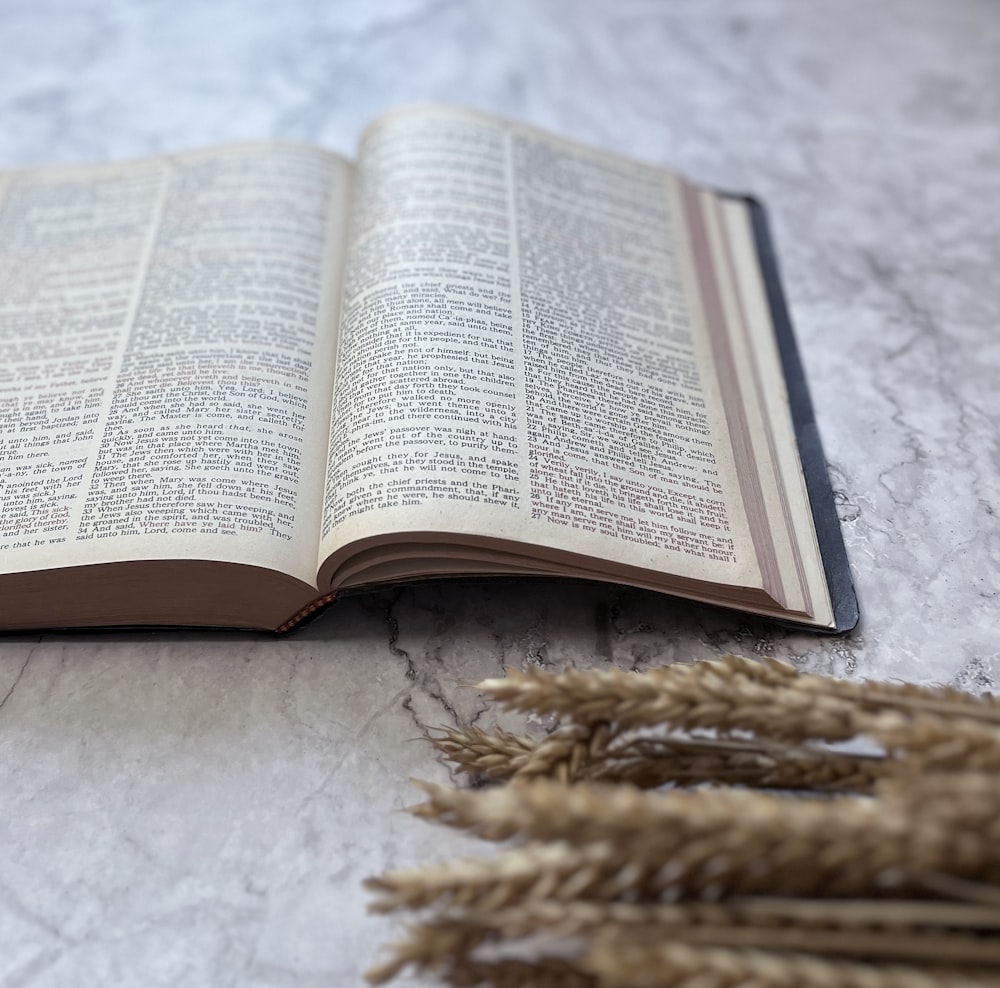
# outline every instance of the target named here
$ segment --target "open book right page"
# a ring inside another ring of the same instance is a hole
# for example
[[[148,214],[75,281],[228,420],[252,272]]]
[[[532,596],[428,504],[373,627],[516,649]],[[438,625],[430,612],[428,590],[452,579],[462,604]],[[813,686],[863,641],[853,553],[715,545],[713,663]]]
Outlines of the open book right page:
[[[746,373],[725,335],[711,329],[737,306],[735,278],[706,286],[705,266],[718,264],[720,239],[733,221],[724,211],[704,207],[698,194],[672,174],[470,112],[430,108],[397,112],[375,123],[362,144],[346,268],[320,558],[320,585],[352,586],[428,575],[521,572],[558,573],[618,580],[718,600],[717,586],[737,603],[764,611],[810,614],[808,583],[789,562],[789,533],[769,522],[782,511],[773,469],[745,471],[768,443],[757,436],[762,422],[746,419],[736,384]]]

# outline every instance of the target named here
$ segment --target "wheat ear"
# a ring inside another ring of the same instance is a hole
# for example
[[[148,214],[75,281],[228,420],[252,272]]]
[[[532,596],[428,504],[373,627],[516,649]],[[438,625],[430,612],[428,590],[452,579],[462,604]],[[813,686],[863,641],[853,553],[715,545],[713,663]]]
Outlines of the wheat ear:
[[[899,711],[882,711],[875,713],[859,713],[857,722],[860,729],[881,743],[897,761],[900,768],[912,774],[932,771],[949,770],[997,772],[1000,768],[1000,730],[995,725],[965,718],[950,718],[935,714],[915,716]]]
[[[802,791],[870,793],[877,781],[897,771],[891,760],[878,756],[852,755],[803,744],[789,744],[756,739],[625,735],[609,747],[609,756],[602,761],[582,764],[579,779],[598,782],[627,782],[642,788],[656,788],[668,783],[691,785],[706,782],[764,788]]]
[[[713,929],[749,929],[753,934],[791,930],[806,942],[810,934],[834,932],[851,940],[854,934],[899,939],[893,950],[910,957],[915,953],[908,941],[915,937],[947,935],[952,945],[971,941],[994,952],[1000,945],[995,938],[983,939],[980,934],[1000,932],[1000,908],[929,899],[841,900],[764,896],[736,898],[713,902],[658,903],[578,899],[565,901],[531,899],[512,906],[484,911],[463,908],[458,914],[463,922],[487,931],[496,939],[509,940],[543,933],[556,939],[592,934],[601,929],[655,929],[676,939],[676,931],[695,927]]]
[[[787,677],[781,677],[775,686],[750,679],[720,662],[694,665],[677,665],[635,674],[613,669],[583,671],[570,669],[555,675],[538,670],[508,670],[507,678],[486,680],[479,685],[507,709],[555,715],[577,723],[606,722],[620,729],[667,725],[680,729],[712,728],[722,732],[747,731],[787,741],[822,740],[843,740],[856,736],[855,707],[848,701],[819,694],[797,693],[780,685]]]
[[[476,727],[450,728],[427,737],[458,770],[496,780],[521,780],[533,777],[565,778],[570,782],[590,781],[628,783],[644,788],[655,788],[671,782],[689,785],[707,781],[775,789],[870,792],[876,781],[896,771],[889,759],[876,756],[850,755],[804,744],[791,744],[755,739],[661,736],[649,736],[630,731],[592,735],[589,726],[572,725],[539,740],[498,730],[492,734]]]
[[[769,903],[767,899],[713,903],[660,904],[579,900],[564,902],[529,900],[499,910],[461,910],[454,914],[445,911],[435,922],[459,924],[482,932],[481,943],[515,941],[543,936],[549,944],[571,943],[601,933],[619,941],[667,940],[701,946],[716,946],[734,949],[804,950],[826,956],[895,962],[987,966],[1000,964],[1000,939],[982,934],[1000,927],[1000,910],[951,903],[888,901],[877,914],[870,902],[860,904],[863,919],[832,903],[815,902],[812,909],[795,910],[796,900],[786,899]],[[964,924],[959,928],[940,924],[942,920],[951,924]],[[857,899],[847,905],[858,907]]]
[[[579,894],[605,893],[600,898],[615,898],[618,890],[627,889],[635,879],[631,872],[615,880],[623,865],[620,852],[609,845],[593,845],[580,849],[563,841],[525,846],[486,860],[469,858],[382,874],[365,880],[365,886],[377,896],[369,907],[373,912],[384,913],[407,908],[418,909],[434,905],[488,910],[501,908],[531,898],[573,898]]]
[[[893,889],[919,889],[925,875],[942,874],[991,883],[1000,878],[1000,822],[967,815],[959,802],[933,801],[914,817],[884,802],[844,797],[820,803],[738,790],[648,793],[626,787],[583,785],[568,788],[545,779],[519,786],[469,793],[425,785],[428,801],[413,810],[417,815],[468,830],[488,839],[522,838],[608,845],[620,851],[604,863],[593,884],[600,886],[628,864],[641,871],[647,898],[675,894],[748,894],[765,891],[775,894],[886,895]]]
[[[639,927],[623,930],[610,925],[603,928],[601,934],[613,935],[618,943],[629,937],[637,942],[655,944],[666,939],[694,946],[719,947],[736,950],[755,949],[779,951],[803,951],[828,957],[883,962],[922,964],[932,963],[956,967],[965,966],[996,967],[1000,962],[1000,942],[973,934],[922,930],[918,931],[850,930],[804,928],[793,925],[782,927],[741,925],[701,924],[664,926],[657,924],[646,928]]]
[[[366,973],[369,981],[380,985],[407,968],[434,973],[449,983],[468,983],[472,972],[491,985],[517,971],[524,977],[542,978],[544,984],[562,984],[551,979],[556,972],[574,985],[582,976],[570,957],[578,957],[580,937],[608,945],[611,953],[654,953],[661,945],[682,943],[689,947],[781,952],[779,956],[804,950],[822,957],[969,968],[999,963],[1000,945],[995,939],[923,926],[886,928],[884,915],[878,925],[860,924],[855,916],[819,904],[798,921],[786,901],[778,923],[775,909],[755,908],[755,903],[659,905],[616,903],[530,901],[507,909],[441,915],[431,921],[411,926],[407,938],[390,946],[391,958]],[[543,955],[530,965],[508,959],[488,961],[475,955],[480,947],[495,945],[537,936],[540,930],[544,934],[535,951],[544,948],[567,960],[553,967]],[[922,919],[969,920],[969,909],[948,904],[899,902],[887,904],[891,913]],[[995,929],[1000,912],[992,911],[990,926]],[[847,920],[846,926],[830,925],[830,918]]]
[[[979,695],[943,686],[929,686],[900,682],[876,681],[853,681],[797,671],[793,666],[775,659],[766,659],[760,662],[733,655],[727,655],[715,661],[747,678],[773,686],[778,685],[805,693],[830,696],[849,701],[862,710],[871,711],[893,710],[914,715],[930,715],[979,721],[1000,727],[1000,698],[987,694]]]
[[[461,772],[502,780],[508,779],[516,773],[525,760],[538,746],[538,742],[531,737],[510,733],[498,728],[491,733],[474,726],[441,728],[426,735],[428,741]]]
[[[973,773],[950,776],[925,776],[920,781],[887,779],[880,783],[881,800],[841,796],[824,801],[794,800],[781,796],[738,789],[677,790],[649,793],[631,787],[589,783],[567,788],[550,779],[529,780],[521,785],[477,791],[462,790],[416,781],[428,800],[410,809],[416,816],[473,832],[491,841],[518,836],[525,839],[587,841],[632,841],[640,837],[658,850],[668,850],[693,838],[708,839],[714,834],[736,836],[752,843],[769,839],[789,845],[808,844],[831,846],[853,840],[860,855],[879,844],[901,850],[909,842],[929,856],[934,839],[946,840],[955,863],[963,862],[964,849],[976,846],[974,866],[984,865],[994,857],[987,850],[990,843],[1000,839],[1000,788],[990,785],[990,776]]]
[[[929,847],[869,846],[853,857],[849,841],[829,843],[814,839],[801,840],[786,850],[779,837],[745,842],[735,834],[673,840],[670,850],[640,836],[630,848],[604,841],[577,846],[559,842],[528,845],[499,855],[490,861],[464,860],[385,874],[367,883],[377,896],[371,907],[376,912],[432,906],[495,909],[537,899],[567,901],[579,898],[608,901],[666,902],[683,899],[716,899],[730,896],[753,895],[856,897],[917,894],[944,886],[933,879],[955,873],[956,864],[949,859],[946,835],[936,834]],[[968,864],[969,848],[962,848],[965,859],[957,868],[973,893],[983,881],[995,886],[999,870],[993,861],[988,869]]]
[[[786,740],[844,740],[864,731],[857,718],[861,714],[895,712],[901,717],[917,715],[980,723],[983,728],[1000,727],[1000,701],[990,697],[975,697],[955,690],[888,683],[856,683],[796,672],[794,668],[771,658],[760,663],[733,655],[718,660],[661,667],[639,674],[613,669],[548,673],[541,670],[508,670],[505,679],[488,679],[479,685],[508,709],[552,714],[581,723],[605,722],[632,727],[666,724],[685,729],[709,727],[724,731],[749,731]]]

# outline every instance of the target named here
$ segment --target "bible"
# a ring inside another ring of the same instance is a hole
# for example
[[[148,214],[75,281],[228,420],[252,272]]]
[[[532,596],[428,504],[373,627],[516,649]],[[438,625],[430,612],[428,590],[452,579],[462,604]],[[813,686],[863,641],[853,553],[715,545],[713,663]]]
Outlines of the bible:
[[[829,481],[760,205],[698,187],[669,172],[471,111],[429,106],[391,111],[367,128],[353,162],[318,148],[270,142],[229,146],[110,165],[6,171],[0,180],[0,629],[201,625],[286,630],[340,594],[417,579],[540,576],[617,582],[833,632],[854,626],[857,607]]]

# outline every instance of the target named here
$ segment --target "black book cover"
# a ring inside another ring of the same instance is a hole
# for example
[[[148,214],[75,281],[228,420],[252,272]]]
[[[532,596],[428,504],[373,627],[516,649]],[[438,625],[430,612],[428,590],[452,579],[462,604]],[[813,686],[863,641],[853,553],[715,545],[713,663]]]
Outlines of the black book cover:
[[[859,620],[859,609],[825,458],[805,375],[781,285],[780,273],[763,204],[751,197],[738,196],[748,207],[760,265],[785,378],[791,416],[834,614],[836,633],[845,633],[855,628]]]

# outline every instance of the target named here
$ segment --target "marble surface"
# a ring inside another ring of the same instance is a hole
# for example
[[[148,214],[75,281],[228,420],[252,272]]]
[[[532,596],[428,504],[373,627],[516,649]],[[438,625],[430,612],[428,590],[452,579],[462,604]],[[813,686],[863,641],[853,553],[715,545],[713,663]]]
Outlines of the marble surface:
[[[0,166],[99,160],[249,137],[304,139],[350,154],[363,124],[383,108],[420,98],[466,103],[683,170],[700,181],[754,192],[768,202],[863,610],[863,626],[850,638],[826,639],[646,594],[596,586],[425,586],[347,601],[292,638],[176,633],[0,638],[0,986],[335,986],[357,984],[388,924],[366,916],[360,880],[370,872],[463,850],[460,839],[410,820],[397,810],[415,797],[407,777],[445,778],[444,770],[417,737],[425,725],[494,719],[471,684],[509,664],[642,666],[727,652],[779,654],[805,668],[853,677],[888,676],[992,690],[1000,671],[996,629],[1000,589],[1000,396],[1000,6],[990,0],[840,0],[820,5],[787,0],[659,2],[412,2],[0,0]]]

